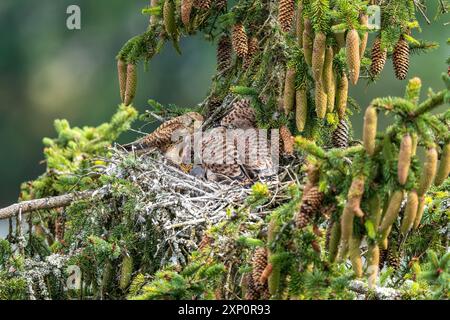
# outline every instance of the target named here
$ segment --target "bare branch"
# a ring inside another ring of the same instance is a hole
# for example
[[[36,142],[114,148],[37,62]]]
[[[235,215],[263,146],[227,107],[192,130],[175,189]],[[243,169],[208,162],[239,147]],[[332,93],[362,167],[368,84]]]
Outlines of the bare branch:
[[[76,192],[58,196],[31,200],[18,203],[11,205],[0,210],[0,220],[9,219],[7,218],[13,217],[22,212],[22,214],[38,210],[49,209],[64,207],[70,205],[73,201],[91,198],[100,190],[90,190],[88,191]]]

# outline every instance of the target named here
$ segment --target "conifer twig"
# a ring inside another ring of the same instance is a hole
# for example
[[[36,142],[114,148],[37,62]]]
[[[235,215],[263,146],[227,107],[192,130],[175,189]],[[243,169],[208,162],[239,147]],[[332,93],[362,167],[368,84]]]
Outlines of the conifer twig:
[[[411,114],[412,117],[416,117],[428,112],[434,108],[440,105],[444,102],[444,98],[446,91],[447,90],[443,90],[429,98],[419,105],[417,109]]]

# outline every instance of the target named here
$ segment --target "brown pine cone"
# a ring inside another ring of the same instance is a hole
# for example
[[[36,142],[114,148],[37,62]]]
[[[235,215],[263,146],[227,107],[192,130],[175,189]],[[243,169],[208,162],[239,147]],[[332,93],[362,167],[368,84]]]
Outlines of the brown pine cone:
[[[254,286],[261,292],[263,288],[264,284],[260,283],[261,274],[262,275],[266,267],[268,262],[267,251],[265,248],[259,248],[255,250],[255,251],[252,258],[252,275]]]
[[[310,220],[316,212],[320,209],[324,195],[316,186],[312,186],[314,187],[309,188],[306,194],[303,195],[302,202],[300,209],[296,217],[296,224],[298,228],[304,228],[309,224]]]
[[[278,18],[281,28],[282,32],[288,32],[291,30],[295,13],[295,5],[294,0],[280,0],[279,5],[279,13]]]
[[[244,26],[240,23],[238,23],[233,26],[232,37],[232,44],[235,51],[238,57],[243,58],[247,55],[248,51],[248,40],[246,32]]]
[[[206,10],[210,9],[212,2],[211,0],[194,0],[194,7],[200,10]]]
[[[348,147],[348,143],[349,135],[348,137],[349,131],[349,127],[346,121],[347,120],[341,119],[336,129],[333,131],[332,136],[332,143],[333,147],[338,148],[346,148]]]
[[[190,24],[190,17],[193,6],[194,1],[192,0],[181,0],[181,19],[184,25],[187,26]]]
[[[218,43],[217,52],[217,69],[219,73],[223,72],[229,68],[231,64],[232,60],[232,46],[230,38],[228,35],[223,35],[220,39]]]
[[[249,273],[247,273],[244,277],[244,281],[246,286],[246,290],[244,299],[247,300],[258,300],[260,296],[260,292],[259,291],[255,286],[252,275]]]
[[[409,67],[409,45],[407,41],[402,37],[401,37],[395,46],[393,54],[393,62],[395,74],[398,79],[402,80],[406,79]]]
[[[257,38],[255,37],[251,37],[248,42],[248,50],[247,54],[244,59],[243,67],[246,69],[250,66],[253,60],[259,49],[259,42]]]
[[[384,266],[384,264],[387,258],[388,252],[388,250],[386,249],[380,249],[379,266],[379,270],[383,270],[382,269]]]
[[[387,262],[388,260],[388,265],[394,269],[395,270],[397,270],[400,266],[400,258],[399,254],[397,250],[391,247],[388,251]]]
[[[370,68],[370,73],[372,76],[376,76],[380,74],[383,69],[386,62],[387,55],[387,51],[386,49],[382,50],[381,47],[381,40],[378,36],[375,40],[372,48],[371,57],[372,60]]]
[[[346,45],[347,63],[349,70],[349,75],[350,81],[354,86],[358,82],[360,71],[360,40],[358,32],[354,29],[348,31],[346,39]]]
[[[55,232],[56,240],[60,242],[64,240],[65,230],[65,223],[66,221],[63,212],[59,212],[55,222]]]
[[[124,104],[127,106],[131,104],[134,98],[136,93],[137,83],[137,76],[136,65],[130,63],[127,66],[126,84],[126,88],[124,98]]]
[[[216,6],[219,10],[222,9],[226,8],[227,6],[227,0],[215,0],[215,4]]]
[[[121,101],[124,102],[125,98],[126,85],[127,73],[127,66],[126,62],[122,59],[118,59],[117,63],[118,75],[119,82],[120,92]]]
[[[283,149],[283,153],[287,155],[292,155],[294,152],[294,138],[291,133],[288,127],[287,126],[283,126],[281,127],[280,128],[280,136],[282,144]]]

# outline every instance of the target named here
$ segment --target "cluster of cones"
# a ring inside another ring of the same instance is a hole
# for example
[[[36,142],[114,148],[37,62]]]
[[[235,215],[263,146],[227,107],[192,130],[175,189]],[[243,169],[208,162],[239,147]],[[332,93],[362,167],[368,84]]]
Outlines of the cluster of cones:
[[[396,77],[400,80],[406,79],[409,67],[409,45],[403,36],[401,36],[395,46],[392,57],[393,64]],[[377,37],[374,42],[372,49],[371,56],[370,74],[374,77],[379,75],[383,69],[387,59],[387,49],[382,47],[382,42],[380,37]]]

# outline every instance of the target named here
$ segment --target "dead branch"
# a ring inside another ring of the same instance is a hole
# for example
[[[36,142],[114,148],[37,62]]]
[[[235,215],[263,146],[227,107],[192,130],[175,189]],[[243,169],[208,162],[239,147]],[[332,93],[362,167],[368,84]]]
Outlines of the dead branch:
[[[46,209],[52,209],[56,208],[63,207],[70,205],[73,201],[85,199],[92,198],[96,192],[100,190],[87,190],[89,191],[75,192],[58,196],[44,198],[25,201],[19,203],[13,204],[7,207],[0,209],[0,220],[8,219],[17,215],[20,213],[24,214],[29,212]]]

